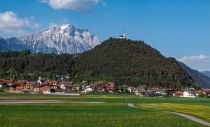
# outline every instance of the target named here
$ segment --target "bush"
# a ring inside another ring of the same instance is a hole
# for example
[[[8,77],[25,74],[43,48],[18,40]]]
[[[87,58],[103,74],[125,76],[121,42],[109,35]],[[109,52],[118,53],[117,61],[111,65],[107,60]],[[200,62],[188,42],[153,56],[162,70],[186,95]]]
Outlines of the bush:
[[[4,92],[4,89],[2,88],[0,88],[0,92]]]

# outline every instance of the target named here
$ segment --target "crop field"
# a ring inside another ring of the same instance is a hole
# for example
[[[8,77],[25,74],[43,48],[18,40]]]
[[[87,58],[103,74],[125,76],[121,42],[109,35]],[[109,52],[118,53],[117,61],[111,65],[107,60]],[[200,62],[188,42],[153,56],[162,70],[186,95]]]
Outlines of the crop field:
[[[0,126],[3,127],[71,127],[205,127],[201,125],[191,121],[179,116],[165,112],[160,111],[161,109],[187,113],[197,116],[206,120],[210,120],[208,119],[210,112],[208,107],[210,103],[210,99],[200,98],[191,99],[185,98],[160,98],[140,97],[132,95],[95,95],[67,96],[34,95],[14,94],[0,94],[0,102],[13,102],[32,101],[34,102],[38,101],[49,102],[64,102],[62,103],[57,103],[15,104],[0,104]],[[128,107],[128,103],[133,103],[139,108],[132,108]],[[97,102],[95,103],[86,103],[88,102]],[[189,110],[186,108],[189,107]],[[97,103],[102,102],[104,103]],[[196,111],[193,113],[191,112]]]

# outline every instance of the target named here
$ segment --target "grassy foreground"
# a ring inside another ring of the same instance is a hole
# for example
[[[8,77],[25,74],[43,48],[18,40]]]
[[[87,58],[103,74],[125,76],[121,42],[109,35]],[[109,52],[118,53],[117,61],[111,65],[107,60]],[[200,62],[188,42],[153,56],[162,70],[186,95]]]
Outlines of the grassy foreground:
[[[205,127],[203,126],[185,119],[181,117],[155,110],[149,110],[142,108],[135,109],[127,107],[127,103],[134,103],[139,106],[143,104],[148,107],[155,108],[155,107],[150,106],[155,104],[160,105],[168,105],[165,103],[176,104],[189,105],[193,107],[195,104],[200,105],[197,110],[201,109],[209,104],[210,99],[195,99],[173,98],[153,98],[141,97],[130,95],[85,95],[76,97],[66,96],[25,95],[14,95],[4,94],[0,96],[0,101],[13,100],[19,101],[28,100],[62,100],[67,103],[61,104],[0,104],[0,126],[3,127],[54,127]],[[72,102],[82,102],[106,102],[102,104],[81,104],[69,103]],[[209,109],[206,113],[210,113]]]
[[[0,106],[1,115],[0,116],[1,119],[0,122],[1,127],[29,127],[27,126],[34,127],[59,127],[57,126],[64,127],[159,127],[193,127],[203,127],[197,124],[181,118],[167,113],[153,112],[145,110],[128,108],[127,105],[123,104],[92,104],[41,104],[43,105],[37,104],[38,105],[12,105]]]
[[[182,104],[166,103],[154,103],[152,104],[138,104],[138,107],[145,108],[149,108],[153,109],[164,110],[176,112],[184,113],[195,116],[201,118],[210,122],[210,107],[208,106],[198,105]]]

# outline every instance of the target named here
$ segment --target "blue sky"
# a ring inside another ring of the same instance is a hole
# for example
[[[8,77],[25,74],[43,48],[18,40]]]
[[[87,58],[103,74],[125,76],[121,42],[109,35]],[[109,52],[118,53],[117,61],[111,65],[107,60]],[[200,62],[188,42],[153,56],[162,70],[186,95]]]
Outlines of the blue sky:
[[[46,27],[50,24],[57,24],[70,23],[79,28],[89,29],[89,31],[97,35],[102,41],[112,36],[117,36],[125,30],[128,38],[138,40],[144,40],[144,41],[160,51],[164,55],[168,57],[170,56],[175,57],[182,61],[191,67],[198,70],[210,70],[210,4],[210,0],[63,0],[61,3],[60,0],[0,0],[0,36],[7,37],[15,36],[40,30]],[[11,20],[6,21],[6,25],[1,23],[4,15],[9,15]],[[17,24],[13,22],[19,22]]]

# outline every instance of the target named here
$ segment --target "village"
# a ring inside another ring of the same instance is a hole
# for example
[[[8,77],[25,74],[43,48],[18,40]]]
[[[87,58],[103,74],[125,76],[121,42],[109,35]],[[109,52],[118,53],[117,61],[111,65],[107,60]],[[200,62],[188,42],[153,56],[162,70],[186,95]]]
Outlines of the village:
[[[60,81],[42,80],[40,77],[39,80],[35,81],[19,80],[0,80],[0,88],[8,88],[8,92],[11,93],[23,93],[38,94],[42,94],[63,95],[70,95],[91,94],[132,94],[140,96],[153,96],[162,97],[166,96],[177,97],[188,97],[192,98],[197,97],[210,97],[210,89],[206,89],[196,90],[193,88],[182,89],[162,88],[151,88],[137,87],[137,88],[124,85],[122,86],[117,86],[112,82],[106,82],[100,81],[87,84],[85,80],[80,83],[76,83],[69,81]]]

